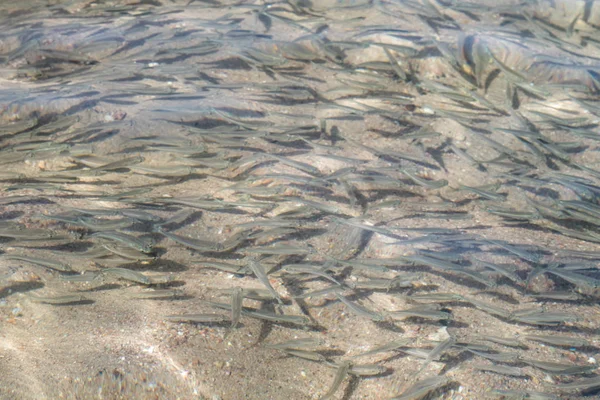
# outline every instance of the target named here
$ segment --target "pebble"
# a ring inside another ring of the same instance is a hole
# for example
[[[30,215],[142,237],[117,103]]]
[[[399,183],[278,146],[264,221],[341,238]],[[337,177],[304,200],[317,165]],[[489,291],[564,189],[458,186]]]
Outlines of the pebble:
[[[436,332],[431,335],[427,338],[433,341],[443,341],[449,338],[450,336],[448,332],[446,327],[442,327]]]

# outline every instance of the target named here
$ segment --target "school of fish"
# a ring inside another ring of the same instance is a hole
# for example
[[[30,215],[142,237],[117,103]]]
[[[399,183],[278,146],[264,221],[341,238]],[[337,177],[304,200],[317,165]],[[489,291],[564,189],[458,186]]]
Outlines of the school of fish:
[[[33,308],[84,319],[94,310],[123,302],[147,305],[162,316],[144,323],[212,333],[225,342],[250,335],[257,341],[245,351],[267,358],[244,365],[251,370],[267,363],[274,372],[240,394],[221,394],[223,399],[596,399],[600,392],[600,268],[600,1],[591,0],[507,0],[503,1],[411,0],[237,0],[33,1],[27,5],[3,2],[0,6],[0,258],[2,327],[20,323]],[[297,387],[292,395],[269,385],[291,365],[319,370],[318,385],[282,380],[277,384]],[[176,385],[164,383],[133,395],[130,387],[89,389],[101,398],[149,398]],[[210,398],[210,391],[198,391],[172,398]],[[13,395],[9,383],[0,385],[1,396]],[[64,398],[87,398],[74,390]],[[200,360],[207,350],[195,345]],[[111,374],[112,386],[123,376]],[[42,388],[35,399],[52,392]]]

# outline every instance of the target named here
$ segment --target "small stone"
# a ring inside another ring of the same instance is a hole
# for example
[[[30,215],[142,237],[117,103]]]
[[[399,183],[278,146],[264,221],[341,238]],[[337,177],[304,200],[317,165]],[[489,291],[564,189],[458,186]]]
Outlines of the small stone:
[[[434,110],[427,106],[426,106],[422,108],[422,113],[424,114],[431,115],[435,114]]]
[[[441,327],[437,332],[430,335],[428,339],[435,341],[443,341],[449,338],[450,336],[448,332],[446,327]]]

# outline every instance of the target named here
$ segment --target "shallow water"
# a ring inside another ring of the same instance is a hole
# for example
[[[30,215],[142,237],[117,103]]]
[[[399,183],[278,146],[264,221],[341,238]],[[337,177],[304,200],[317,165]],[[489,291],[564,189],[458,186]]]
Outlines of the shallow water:
[[[2,331],[0,397],[25,399],[62,398],[350,399],[417,398],[446,399],[597,398],[600,385],[598,366],[600,223],[599,90],[600,80],[600,4],[593,1],[342,1],[265,3],[258,1],[71,1],[0,3],[0,297]],[[270,345],[305,338],[300,344]]]

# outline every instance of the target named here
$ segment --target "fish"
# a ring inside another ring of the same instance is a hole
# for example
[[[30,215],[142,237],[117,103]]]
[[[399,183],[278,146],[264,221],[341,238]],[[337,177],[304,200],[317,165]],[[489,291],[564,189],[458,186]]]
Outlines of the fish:
[[[323,212],[329,214],[342,214],[341,209],[337,206],[326,203],[319,202],[308,199],[295,196],[286,196],[285,201],[299,203]]]
[[[600,287],[600,280],[596,279],[592,277],[559,268],[546,268],[543,272],[557,276],[579,287],[584,288],[594,289]]]
[[[553,388],[560,391],[573,391],[581,393],[590,392],[600,388],[600,378],[596,376],[597,377],[588,378],[575,381],[569,383],[565,383],[554,385],[552,385]]]
[[[403,68],[402,69],[402,64],[399,60],[398,58],[393,55],[388,47],[384,46],[382,46],[383,49],[396,76],[402,81],[406,81],[407,79],[407,75]]]
[[[224,315],[214,314],[182,314],[178,315],[173,315],[165,316],[164,319],[174,322],[202,323],[219,323],[226,322],[230,320],[230,318]]]
[[[315,253],[313,249],[307,246],[295,245],[290,243],[288,244],[281,244],[269,247],[255,247],[248,249],[244,250],[245,253],[265,255],[271,254],[272,255],[295,255],[310,254]]]
[[[248,267],[253,273],[256,277],[265,287],[278,302],[280,304],[284,304],[280,296],[270,283],[266,273],[263,266],[257,261],[249,258],[248,263]]]
[[[210,261],[202,260],[204,261],[198,261],[197,263],[202,266],[206,268],[212,268],[231,273],[235,274],[246,275],[251,274],[245,266],[240,266],[232,264],[222,262]]]
[[[151,278],[139,272],[135,271],[129,269],[116,267],[117,268],[106,268],[99,271],[94,279],[95,280],[103,280],[109,278],[115,278],[142,284],[147,285],[151,285],[152,283]]]
[[[61,281],[70,282],[93,282],[97,277],[99,273],[100,272],[92,271],[85,271],[80,274],[72,275],[63,275],[59,276],[59,280]]]
[[[355,218],[351,218],[347,219],[338,217],[331,218],[337,223],[347,225],[361,229],[384,235],[393,238],[399,238],[399,236],[392,232],[387,229],[377,226],[370,225],[360,221],[360,220]]]
[[[448,320],[452,318],[451,314],[449,312],[440,310],[436,307],[431,307],[428,304],[427,307],[416,307],[412,309],[395,311],[386,312],[385,315],[394,319],[399,318],[403,319],[405,318],[414,317],[426,319],[439,320]]]
[[[146,159],[141,156],[134,156],[132,157],[124,158],[124,159],[106,163],[90,169],[90,173],[92,174],[100,172],[104,172],[117,170],[127,168],[140,163]]]
[[[262,310],[250,310],[242,309],[242,315],[254,318],[278,323],[291,324],[303,326],[307,326],[310,322],[309,318],[303,315],[293,315],[275,314]]]
[[[389,370],[384,366],[373,364],[351,364],[349,369],[348,374],[361,377],[364,376],[376,376],[381,375],[387,372]]]
[[[124,245],[135,249],[143,253],[148,253],[152,252],[153,244],[143,239],[134,236],[119,232],[115,231],[99,231],[101,232],[96,232],[90,235],[90,237],[106,239],[111,240]]]
[[[505,64],[495,56],[493,52],[488,48],[486,48],[487,53],[494,62],[505,74],[508,79],[515,83],[528,83],[531,81],[526,76]]]
[[[135,221],[125,218],[117,220],[103,220],[81,216],[76,218],[76,222],[81,223],[81,225],[95,231],[105,230],[112,231],[126,228],[132,225]]]
[[[353,302],[349,300],[344,296],[337,292],[335,294],[338,300],[339,300],[345,305],[354,313],[359,316],[368,318],[374,321],[382,321],[386,318],[383,314],[372,311],[361,305],[357,303]]]
[[[584,299],[580,294],[574,292],[568,291],[553,291],[547,292],[534,293],[527,295],[537,300],[546,299],[554,300],[558,300],[579,301]]]
[[[509,398],[510,399],[521,399],[544,400],[557,400],[560,398],[551,394],[528,390],[508,390],[494,389],[489,393],[503,399]]]
[[[464,300],[470,303],[475,307],[491,315],[502,318],[509,318],[511,314],[509,311],[475,299],[469,298],[464,297]]]
[[[427,378],[419,381],[410,387],[403,391],[403,393],[397,396],[392,397],[390,400],[414,400],[421,399],[429,393],[431,393],[448,384],[452,380],[446,376],[435,376],[433,377]]]
[[[555,375],[571,375],[584,374],[595,369],[593,365],[578,366],[578,365],[558,363],[554,362],[550,362],[520,357],[519,360],[524,363],[547,372],[551,373]]]
[[[241,288],[242,296],[245,298],[262,301],[266,301],[273,300],[273,296],[268,290],[264,289],[245,288]],[[236,288],[225,289],[221,289],[213,288],[212,291],[216,293],[223,294],[228,295],[226,296],[231,296],[236,289]]]
[[[351,358],[356,358],[369,356],[380,353],[393,351],[397,349],[405,346],[413,341],[412,339],[408,338],[401,339],[395,340],[389,343],[375,348],[369,351],[351,356]]]
[[[323,296],[330,294],[334,294],[338,292],[339,290],[343,290],[345,287],[341,285],[332,285],[322,289],[304,293],[299,295],[294,296],[294,299],[301,299],[318,297]]]
[[[71,266],[67,264],[60,261],[54,260],[47,258],[41,258],[22,255],[13,254],[9,253],[4,253],[1,257],[8,260],[13,260],[22,261],[30,263],[52,269],[57,271],[64,272],[72,272],[73,270]]]
[[[243,316],[247,316],[252,318],[264,320],[277,323],[288,324],[293,324],[303,326],[310,324],[310,319],[303,315],[296,315],[276,314],[266,310],[260,310],[250,309],[243,307],[241,312]],[[218,303],[210,301],[203,301],[208,305],[221,309],[231,311],[231,304]]]
[[[317,168],[309,164],[297,161],[284,157],[272,154],[267,154],[266,157],[271,158],[283,164],[290,166],[299,170],[315,177],[321,177],[322,175],[321,171]]]
[[[481,338],[483,340],[488,341],[506,346],[513,347],[522,348],[527,349],[528,347],[517,339],[515,338],[500,337],[489,335],[482,335]]]
[[[439,292],[437,293],[425,293],[421,294],[417,293],[409,295],[408,298],[411,300],[419,302],[432,302],[436,303],[443,302],[452,302],[465,301],[462,295],[454,293],[443,293]]]
[[[416,183],[429,189],[440,189],[448,185],[448,181],[444,179],[436,180],[438,181],[427,180],[422,178],[406,169],[400,169],[401,172],[407,176]]]
[[[557,326],[563,323],[568,322],[576,321],[580,318],[576,314],[563,312],[551,312],[539,310],[535,310],[520,315],[513,312],[507,317],[512,321],[535,325],[548,326]]]
[[[492,361],[499,362],[516,362],[519,357],[519,353],[509,352],[487,353],[480,352],[474,349],[468,348],[468,351],[474,354]]]
[[[324,268],[320,268],[320,267],[309,264],[288,264],[282,267],[282,271],[288,272],[294,274],[306,274],[318,276],[322,277],[342,287],[344,285],[330,275],[326,273]]]
[[[146,261],[153,260],[155,257],[131,248],[129,247],[114,245],[103,243],[102,247],[114,254],[122,257],[128,259],[139,261]]]
[[[326,358],[321,354],[317,352],[295,349],[291,349],[285,348],[287,349],[283,349],[285,354],[301,358],[312,361],[321,362],[326,362]]]
[[[31,300],[36,303],[40,303],[56,305],[63,305],[80,303],[88,301],[84,296],[77,294],[70,294],[58,296],[41,296],[31,293],[26,296]]]
[[[151,290],[147,290],[139,292],[132,293],[127,297],[134,299],[159,299],[157,300],[166,299],[172,299],[179,298],[185,296],[185,291],[178,289],[155,289]]]
[[[521,258],[534,263],[539,263],[541,259],[541,255],[525,251],[509,244],[509,243],[502,241],[486,239],[489,243],[500,247],[509,252],[516,255]]]
[[[160,227],[156,227],[157,232],[161,233],[161,234],[177,243],[190,248],[197,251],[202,252],[220,252],[224,250],[221,243],[211,241],[207,240],[197,239],[180,235],[175,234],[171,232],[166,231]]]
[[[490,192],[490,191],[479,188],[462,185],[460,185],[459,184],[460,190],[464,190],[472,192],[484,198],[495,201],[505,201],[506,199],[506,195],[500,193]]]
[[[572,337],[559,336],[555,335],[523,335],[522,338],[528,340],[541,342],[547,344],[556,346],[575,347],[584,347],[591,346],[590,342],[584,339]]]
[[[327,400],[332,398],[332,397],[337,391],[348,374],[352,365],[349,362],[345,361],[341,362],[337,368],[336,374],[333,382],[330,388],[319,400]]]
[[[501,365],[487,365],[477,364],[472,367],[475,369],[481,371],[491,372],[499,374],[504,375],[519,377],[525,377],[528,375],[520,368]]]
[[[450,336],[449,338],[437,344],[428,354],[423,364],[419,370],[414,374],[416,375],[420,374],[432,361],[440,360],[439,359],[444,352],[456,344],[456,340],[454,337]]]
[[[458,156],[469,163],[469,164],[477,167],[481,167],[482,163],[474,158],[474,157],[467,153],[467,151],[462,149],[454,144],[450,141],[449,144],[450,149]]]
[[[231,295],[231,309],[232,313],[231,318],[231,329],[235,329],[239,323],[241,316],[242,310],[242,306],[244,295],[243,289],[237,287],[233,289]]]
[[[483,266],[491,269],[497,272],[506,277],[512,281],[518,284],[523,285],[525,284],[524,280],[522,279],[513,271],[504,266],[499,265],[478,259],[474,259]]]

